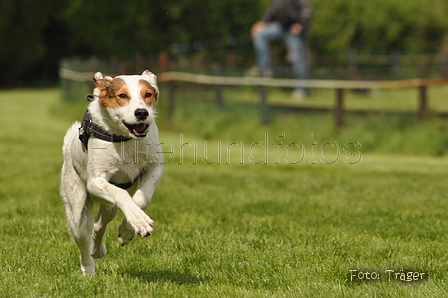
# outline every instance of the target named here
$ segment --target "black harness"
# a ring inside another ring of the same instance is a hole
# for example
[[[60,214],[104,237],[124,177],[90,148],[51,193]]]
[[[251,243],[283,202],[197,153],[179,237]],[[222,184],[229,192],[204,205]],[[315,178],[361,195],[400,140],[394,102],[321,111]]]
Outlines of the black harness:
[[[114,134],[111,134],[92,121],[92,117],[88,110],[87,110],[82,120],[81,127],[79,127],[79,139],[82,143],[87,151],[88,147],[88,141],[91,136],[105,141],[118,143],[119,142],[125,142],[133,139],[132,137],[122,136],[118,136]],[[134,181],[123,183],[118,184],[110,182],[116,186],[123,189],[127,189],[134,185],[134,184],[139,177],[137,177]],[[85,98],[90,102],[94,100],[94,95],[88,94]]]
[[[91,114],[87,110],[83,118],[81,125],[79,129],[79,138],[81,142],[82,142],[87,151],[88,147],[88,141],[91,136],[95,137],[102,140],[110,142],[124,142],[128,141],[132,139],[132,137],[122,136],[118,136],[114,134],[111,134],[92,121]]]

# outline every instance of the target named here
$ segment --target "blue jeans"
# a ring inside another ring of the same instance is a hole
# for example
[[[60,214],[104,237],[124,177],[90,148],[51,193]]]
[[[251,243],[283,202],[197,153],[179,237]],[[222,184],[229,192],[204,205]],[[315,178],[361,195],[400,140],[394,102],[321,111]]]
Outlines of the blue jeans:
[[[299,35],[291,33],[290,31],[283,28],[279,22],[271,22],[266,24],[262,31],[252,36],[253,43],[255,48],[256,56],[256,64],[260,69],[265,70],[270,69],[271,65],[270,56],[271,58],[270,43],[272,41],[279,40],[283,40],[284,43],[292,63],[293,69],[297,79],[305,80],[308,79],[308,74],[309,68],[306,50],[306,33],[299,34]],[[306,88],[297,88],[305,92],[306,92]]]

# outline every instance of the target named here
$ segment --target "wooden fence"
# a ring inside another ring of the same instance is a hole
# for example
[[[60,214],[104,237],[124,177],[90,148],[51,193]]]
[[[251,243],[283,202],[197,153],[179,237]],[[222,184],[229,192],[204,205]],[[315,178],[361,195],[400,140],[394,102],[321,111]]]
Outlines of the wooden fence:
[[[301,87],[335,89],[335,104],[334,108],[335,116],[335,128],[337,132],[341,131],[344,125],[344,116],[345,112],[344,103],[344,94],[346,90],[396,89],[405,88],[417,88],[419,101],[418,114],[421,120],[426,119],[428,114],[428,99],[427,90],[429,86],[433,86],[448,85],[448,79],[416,79],[393,81],[359,81],[337,80],[304,80],[251,77],[237,77],[211,76],[177,72],[166,72],[158,76],[160,82],[171,82],[170,94],[168,101],[168,120],[171,120],[174,109],[175,101],[175,81],[180,81],[206,85],[211,85],[216,87],[216,101],[218,109],[222,109],[223,101],[221,91],[223,86],[259,86],[260,94],[260,100],[261,120],[263,124],[269,123],[269,108],[266,89],[267,86],[276,87],[287,87],[292,88]]]
[[[281,87],[294,88],[299,87],[335,89],[335,103],[333,108],[335,115],[335,130],[338,132],[342,131],[344,124],[345,107],[344,106],[344,96],[346,90],[398,89],[403,88],[416,88],[418,92],[419,103],[417,112],[421,120],[427,119],[428,113],[428,87],[433,86],[448,85],[448,79],[416,79],[389,81],[363,81],[341,80],[308,80],[286,79],[259,77],[240,77],[214,76],[181,72],[164,72],[157,75],[159,82],[165,82],[169,84],[169,91],[167,111],[167,120],[171,122],[175,107],[176,89],[176,81],[205,85],[214,86],[216,91],[215,99],[218,109],[223,109],[223,104],[222,89],[226,86],[258,86],[260,94],[260,102],[261,120],[263,124],[269,123],[269,107],[282,107],[279,105],[268,105],[266,87]],[[59,73],[61,78],[78,82],[90,81],[94,73],[86,72],[79,72],[62,68]]]

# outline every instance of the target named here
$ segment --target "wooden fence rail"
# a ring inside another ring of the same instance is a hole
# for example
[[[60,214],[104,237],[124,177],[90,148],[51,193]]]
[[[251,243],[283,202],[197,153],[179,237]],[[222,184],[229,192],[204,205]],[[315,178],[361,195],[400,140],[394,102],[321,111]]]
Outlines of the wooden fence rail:
[[[426,119],[428,114],[428,99],[427,90],[429,86],[433,86],[448,85],[448,79],[416,79],[389,81],[360,81],[338,80],[304,80],[257,77],[238,77],[214,76],[173,71],[158,74],[158,81],[168,83],[170,87],[168,99],[167,116],[168,121],[171,121],[175,106],[176,81],[193,83],[205,85],[215,86],[217,109],[223,109],[222,86],[259,86],[260,96],[261,122],[266,125],[269,121],[269,108],[266,87],[281,87],[296,88],[298,87],[336,89],[335,104],[335,128],[337,132],[341,131],[344,125],[344,116],[345,112],[344,103],[344,91],[352,89],[386,89],[417,88],[418,92],[419,104],[417,112],[421,120]],[[78,72],[62,68],[59,73],[61,78],[77,81],[90,81],[94,73],[84,72]]]
[[[391,89],[410,88],[414,87],[418,89],[419,99],[419,105],[418,114],[420,119],[423,120],[427,118],[428,110],[428,103],[427,88],[430,86],[448,85],[448,79],[415,79],[392,81],[358,81],[336,80],[304,80],[251,77],[236,77],[214,76],[202,75],[179,72],[167,72],[159,75],[159,81],[164,82],[169,82],[180,81],[206,85],[212,85],[217,86],[216,93],[216,97],[218,108],[222,108],[222,103],[221,86],[227,85],[238,86],[259,86],[260,96],[261,122],[266,125],[269,121],[268,106],[266,86],[297,88],[297,87],[336,89],[335,104],[335,128],[337,132],[341,132],[344,125],[344,91],[348,89]],[[174,92],[175,88],[171,88],[169,99],[171,101],[169,110],[168,119],[172,119],[172,113],[174,109],[174,101],[175,97]]]

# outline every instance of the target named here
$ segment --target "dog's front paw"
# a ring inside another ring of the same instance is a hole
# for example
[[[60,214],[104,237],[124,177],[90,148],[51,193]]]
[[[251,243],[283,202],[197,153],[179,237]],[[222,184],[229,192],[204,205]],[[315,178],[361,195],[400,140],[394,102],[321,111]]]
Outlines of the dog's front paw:
[[[137,234],[143,237],[147,237],[151,235],[153,231],[154,223],[154,222],[151,218],[147,216],[147,217],[143,223],[139,226],[137,226]]]
[[[132,216],[126,217],[122,223],[119,228],[119,242],[121,246],[128,244],[136,234],[141,235],[139,236],[145,237],[149,236],[153,233],[154,222],[145,212],[140,209],[139,208],[137,214],[133,214]]]
[[[136,221],[129,221],[130,225],[134,228],[135,233],[143,237],[146,237],[151,235],[153,231],[154,223],[154,221],[143,211],[139,209],[139,213],[136,217]]]
[[[120,226],[119,225],[118,231],[119,233],[118,238],[119,244],[120,246],[124,246],[128,244],[133,238],[135,234],[135,232],[133,228],[127,222],[125,218]]]

